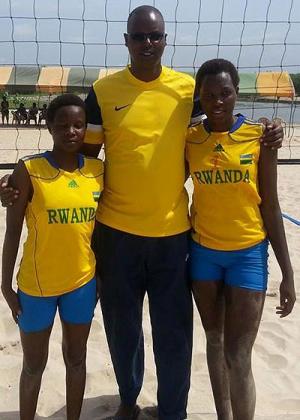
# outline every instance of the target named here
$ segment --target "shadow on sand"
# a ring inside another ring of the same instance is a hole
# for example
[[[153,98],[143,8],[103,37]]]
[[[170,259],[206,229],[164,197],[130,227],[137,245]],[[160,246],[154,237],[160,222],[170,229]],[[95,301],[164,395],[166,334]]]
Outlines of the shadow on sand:
[[[80,420],[111,420],[119,405],[120,401],[119,396],[115,395],[113,396],[107,395],[98,397],[84,399]],[[144,407],[141,411],[139,416],[139,420],[152,420],[157,419],[157,412],[156,407]],[[66,420],[66,415],[65,406],[59,410],[49,416],[36,416],[36,420],[42,420],[46,419],[53,420]],[[0,413],[0,420],[19,420],[19,413],[15,411],[13,412],[4,412]]]

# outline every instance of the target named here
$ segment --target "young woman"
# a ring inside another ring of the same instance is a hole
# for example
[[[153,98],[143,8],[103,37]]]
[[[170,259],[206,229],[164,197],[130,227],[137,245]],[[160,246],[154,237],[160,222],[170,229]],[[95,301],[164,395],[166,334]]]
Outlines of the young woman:
[[[53,150],[20,160],[13,173],[11,181],[20,192],[20,196],[15,205],[7,209],[7,225],[3,249],[2,272],[2,292],[12,312],[13,317],[19,327],[23,351],[23,365],[20,381],[20,420],[34,420],[42,376],[47,361],[49,340],[57,307],[60,315],[63,333],[63,354],[66,367],[66,393],[67,419],[74,420],[79,418],[84,393],[86,374],[86,345],[96,302],[95,258],[90,245],[98,199],[103,186],[103,164],[99,159],[87,158],[77,153],[83,142],[86,126],[86,112],[84,103],[77,95],[65,94],[52,101],[47,112],[47,125],[53,139]],[[28,228],[28,235],[24,246],[23,255],[17,277],[18,288],[17,293],[12,286],[13,274],[24,217]]]
[[[206,334],[207,342],[207,359],[217,412],[218,419],[253,420],[255,406],[255,387],[251,369],[251,354],[261,318],[267,285],[268,240],[271,244],[282,272],[282,279],[280,287],[280,304],[276,311],[282,318],[292,311],[295,300],[294,281],[277,194],[277,152],[260,146],[259,140],[264,130],[263,125],[250,121],[242,115],[234,116],[233,112],[238,92],[239,77],[236,68],[227,60],[215,59],[204,63],[198,71],[196,79],[196,92],[199,96],[203,110],[207,117],[203,124],[190,130],[187,146],[187,158],[194,185],[192,209],[192,236],[190,254],[190,270],[194,296]]]

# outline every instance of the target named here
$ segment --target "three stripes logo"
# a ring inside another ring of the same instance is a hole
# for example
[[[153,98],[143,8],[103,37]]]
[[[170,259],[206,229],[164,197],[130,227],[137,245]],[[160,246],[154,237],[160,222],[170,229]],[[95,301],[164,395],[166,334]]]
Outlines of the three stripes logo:
[[[75,180],[71,180],[68,184],[68,187],[71,188],[79,188],[79,186]]]
[[[225,151],[222,145],[221,144],[217,144],[213,150],[215,152],[225,152]]]
[[[253,162],[253,154],[241,154],[240,157],[240,165],[245,165],[252,164]]]

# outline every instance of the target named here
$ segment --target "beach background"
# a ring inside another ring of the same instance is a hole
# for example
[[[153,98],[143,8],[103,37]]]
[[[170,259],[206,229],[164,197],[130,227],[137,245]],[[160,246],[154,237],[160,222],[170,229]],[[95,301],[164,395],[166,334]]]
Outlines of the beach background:
[[[296,302],[293,313],[285,319],[279,319],[275,312],[275,308],[279,301],[278,289],[281,278],[279,269],[271,249],[269,269],[270,273],[268,292],[260,329],[254,348],[253,357],[253,367],[257,391],[257,404],[255,420],[300,420],[300,414],[300,275],[300,226],[284,218],[284,223],[294,270],[298,301]],[[88,344],[86,389],[81,419],[86,420],[106,419],[113,415],[119,403],[118,391],[107,346],[99,303],[96,308],[95,315]],[[12,319],[10,312],[1,294],[0,297],[0,420],[18,420],[18,383],[22,362],[22,353],[18,330]],[[50,342],[49,360],[44,375],[38,405],[38,419],[51,419],[60,420],[65,418],[65,388],[64,367],[61,351],[61,330],[59,320],[56,319]],[[205,348],[205,339],[198,314],[195,309],[194,345],[191,386],[188,408],[188,418],[195,420],[211,420],[216,418],[206,363]],[[0,128],[0,162],[15,162],[19,157],[51,147],[51,139],[46,129],[22,128]],[[155,417],[156,391],[157,384],[154,360],[152,350],[151,330],[146,297],[144,311],[144,325],[146,356],[144,385],[138,401],[142,409],[140,419],[150,419]],[[299,221],[300,217],[300,165],[279,165],[278,170],[278,187],[282,212]],[[295,126],[290,137],[285,138],[284,147],[278,152],[281,158],[299,158],[300,142],[300,126]],[[0,243],[3,243],[5,228],[5,209],[0,208]],[[191,194],[191,184],[189,180],[186,186]],[[1,176],[9,171],[0,171]]]

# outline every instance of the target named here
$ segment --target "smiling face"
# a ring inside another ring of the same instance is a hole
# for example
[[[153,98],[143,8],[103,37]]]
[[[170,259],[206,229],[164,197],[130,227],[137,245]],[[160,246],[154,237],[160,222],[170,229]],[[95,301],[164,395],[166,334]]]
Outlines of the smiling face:
[[[166,43],[165,25],[162,16],[154,10],[150,8],[146,8],[129,17],[127,28],[128,33],[124,34],[125,40],[125,44],[128,48],[131,60],[131,65],[134,70],[136,68],[141,70],[144,69],[147,71],[160,65],[162,56]]]
[[[83,143],[86,127],[86,118],[84,110],[81,107],[73,105],[66,105],[68,106],[63,106],[57,109],[53,121],[47,124],[53,139],[54,145],[53,150],[62,152],[73,153],[78,152]]]
[[[233,111],[237,97],[238,89],[233,84],[230,74],[226,72],[222,72],[215,75],[211,75],[209,74],[203,78],[200,89],[200,100],[203,111],[207,116],[209,125],[212,131],[229,131],[234,122]]]

